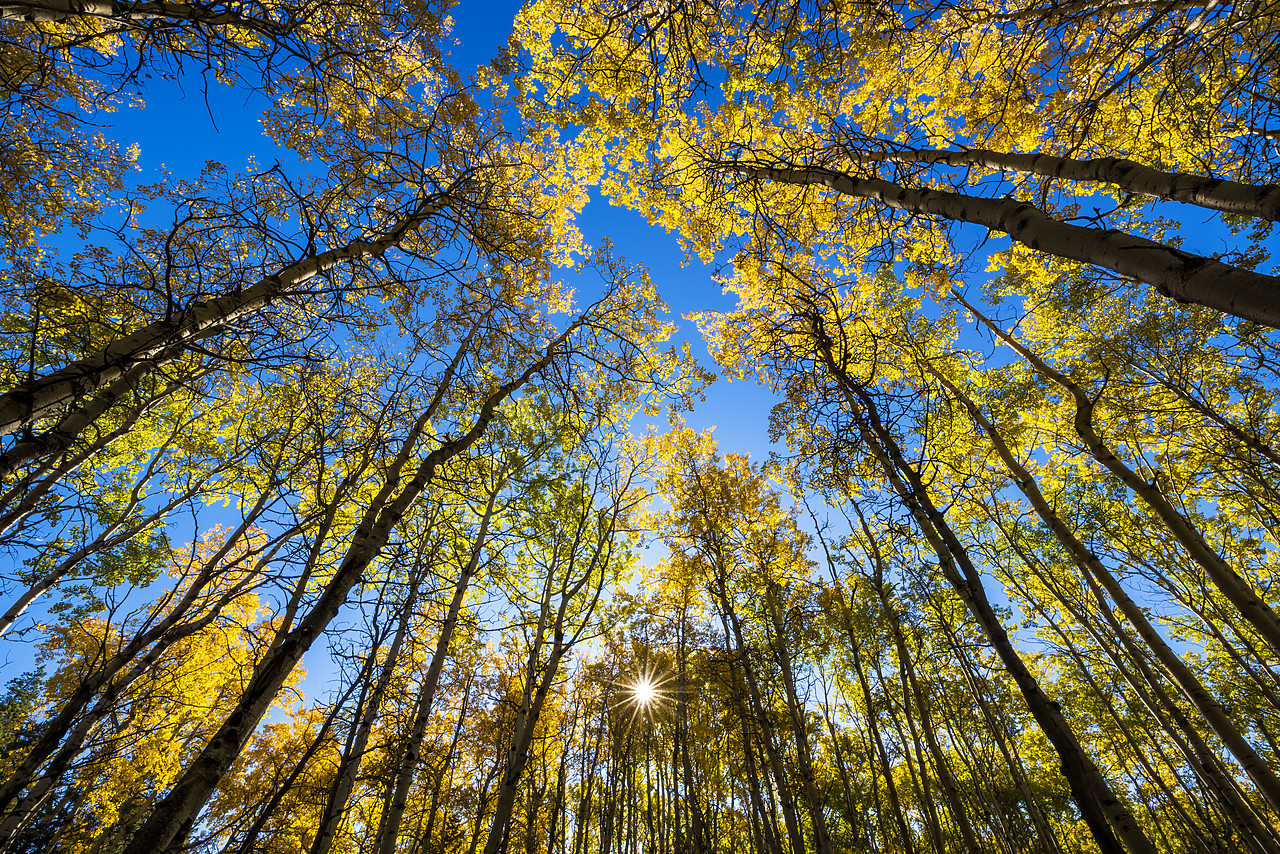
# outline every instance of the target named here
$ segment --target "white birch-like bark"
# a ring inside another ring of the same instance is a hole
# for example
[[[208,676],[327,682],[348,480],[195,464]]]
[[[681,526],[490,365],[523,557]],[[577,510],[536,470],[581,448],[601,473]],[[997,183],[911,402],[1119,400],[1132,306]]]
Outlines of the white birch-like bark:
[[[942,384],[949,394],[963,406],[979,429],[985,434],[1013,477],[1014,481],[1040,518],[1069,553],[1083,573],[1097,580],[1155,657],[1160,666],[1241,765],[1274,810],[1280,813],[1280,777],[1253,748],[1230,719],[1221,704],[1168,644],[1112,573],[1075,535],[1044,497],[1030,472],[1019,462],[998,430],[972,400],[932,366],[924,365],[924,369]]]
[[[814,337],[823,368],[842,390],[862,438],[936,554],[943,574],[972,614],[1018,688],[1031,713],[1062,762],[1062,773],[1098,847],[1106,854],[1128,851],[1132,854],[1155,854],[1155,847],[1088,754],[1084,750],[1057,703],[1049,699],[1014,646],[986,594],[980,573],[970,560],[966,550],[932,500],[918,471],[908,462],[900,446],[881,419],[872,399],[842,368],[833,351],[831,341],[818,319],[814,319]]]
[[[1034,250],[1102,267],[1154,286],[1158,292],[1177,301],[1205,305],[1236,317],[1270,327],[1280,327],[1280,278],[1253,272],[1115,229],[1088,228],[1057,220],[1030,203],[1008,198],[992,199],[939,190],[910,188],[880,179],[865,179],[822,167],[763,166],[730,162],[718,165],[721,171],[756,180],[769,180],[801,186],[824,186],[847,196],[872,200],[894,210],[984,226]]]
[[[386,481],[365,512],[336,571],[310,611],[269,652],[259,664],[233,711],[133,837],[123,854],[152,854],[168,850],[186,824],[199,813],[262,719],[294,668],[339,612],[349,594],[389,540],[392,532],[429,485],[438,467],[472,446],[486,431],[502,403],[549,366],[575,331],[588,319],[584,314],[548,344],[542,354],[523,373],[495,390],[483,403],[472,426],[463,434],[445,442],[428,454],[402,489],[400,485],[416,445],[434,413],[429,409],[415,424],[389,468]],[[441,382],[450,383],[449,374]]]
[[[30,0],[23,2],[0,2],[0,20],[24,21],[32,23],[64,21],[68,19],[89,17],[114,21],[172,21],[202,24],[212,26],[237,26],[270,35],[285,35],[288,28],[273,20],[244,13],[236,9],[234,4],[152,2],[114,2],[110,0]]]
[[[850,160],[860,163],[932,164],[959,167],[980,167],[1004,171],[1016,171],[1064,180],[1110,184],[1134,194],[1195,205],[1213,210],[1276,221],[1280,220],[1280,185],[1256,185],[1197,175],[1159,170],[1125,158],[1107,157],[1083,160],[1038,153],[1004,152],[982,149],[955,150],[907,150],[896,152],[849,153]]]
[[[1096,401],[1081,387],[1064,374],[1048,365],[1020,341],[994,323],[969,303],[957,292],[953,291],[954,297],[997,338],[1016,352],[1041,376],[1066,392],[1075,407],[1071,425],[1090,456],[1122,482],[1150,508],[1216,587],[1236,608],[1273,650],[1280,654],[1280,617],[1254,589],[1208,542],[1192,522],[1179,512],[1157,486],[1147,482],[1121,459],[1098,433],[1092,422]]]

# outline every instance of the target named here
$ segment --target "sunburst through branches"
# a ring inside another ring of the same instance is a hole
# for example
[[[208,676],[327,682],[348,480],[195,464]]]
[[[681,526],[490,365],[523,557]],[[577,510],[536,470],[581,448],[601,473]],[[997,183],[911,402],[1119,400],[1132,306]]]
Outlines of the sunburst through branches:
[[[634,672],[625,675],[611,684],[615,692],[611,706],[623,712],[630,711],[628,729],[640,718],[651,720],[659,713],[666,702],[673,698],[676,690],[669,675],[663,674],[645,664]]]

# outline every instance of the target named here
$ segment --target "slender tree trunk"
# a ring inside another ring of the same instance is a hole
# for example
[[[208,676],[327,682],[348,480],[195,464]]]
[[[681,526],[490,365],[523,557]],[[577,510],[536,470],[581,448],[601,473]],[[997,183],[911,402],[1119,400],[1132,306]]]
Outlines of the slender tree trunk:
[[[683,799],[679,798],[674,799],[677,804],[682,804],[689,817],[689,846],[693,854],[710,854],[710,844],[707,836],[689,750],[689,736],[687,692],[689,688],[686,673],[686,657],[687,653],[685,633],[688,625],[688,609],[686,600],[682,608],[677,640],[677,673],[676,690],[677,722],[675,742],[675,750],[678,756],[684,791]]]
[[[1016,748],[1011,748],[1003,725],[992,710],[985,692],[978,683],[976,674],[964,646],[938,610],[937,619],[950,646],[960,664],[961,673],[971,696],[975,701],[1017,788],[1025,802],[1028,813],[1044,850],[1057,854],[1063,854],[1063,850],[1049,821],[1036,798]]]
[[[612,508],[595,512],[579,520],[573,533],[568,556],[561,568],[559,560],[548,570],[537,627],[527,663],[521,704],[518,709],[485,849],[485,854],[498,854],[506,850],[512,813],[521,777],[528,761],[535,730],[546,698],[557,678],[561,661],[577,642],[593,615],[603,589],[605,569],[613,558],[619,507],[616,502]],[[591,597],[574,616],[576,628],[566,637],[570,605],[590,583]],[[595,541],[583,568],[578,567],[592,520],[598,520],[599,526],[591,535]],[[552,577],[562,572],[559,590],[559,603],[551,618]],[[550,647],[545,664],[539,665],[549,633]]]
[[[933,792],[927,774],[927,762],[905,692],[905,681],[899,666],[898,685],[903,697],[902,705],[896,704],[891,694],[886,689],[887,711],[898,741],[902,746],[903,763],[907,772],[931,847],[936,851],[944,851],[946,846]],[[871,660],[877,682],[886,687],[893,684],[887,679],[878,657]]]
[[[910,652],[895,608],[888,598],[887,588],[879,576],[874,583],[903,667],[904,685],[904,703],[908,696],[913,700],[920,714],[921,728],[947,801],[959,831],[964,848],[972,854],[981,854],[982,850],[964,804],[960,796],[959,789],[938,740],[929,709],[928,699],[918,681]]]
[[[371,854],[393,854],[416,771],[440,676],[448,656],[448,651],[472,577],[479,565],[502,483],[500,478],[488,498],[468,560],[460,572],[429,666],[421,684],[410,735],[399,752],[399,762],[395,777],[394,794],[382,819]]]
[[[352,588],[361,580],[367,567],[378,557],[399,522],[425,491],[438,467],[466,450],[484,434],[502,403],[548,366],[584,318],[580,318],[548,345],[544,352],[522,374],[495,390],[485,401],[471,427],[460,436],[445,441],[427,455],[404,488],[398,488],[418,441],[434,415],[434,405],[443,396],[439,393],[413,427],[392,464],[382,489],[372,500],[354,534],[346,554],[310,612],[260,662],[235,708],[208,744],[159,803],[123,854],[154,854],[166,851],[185,822],[202,809],[299,661],[337,615]],[[441,390],[448,386],[463,354],[461,349],[441,381]]]
[[[1005,667],[1018,686],[1032,714],[1062,761],[1062,770],[1081,813],[1103,854],[1127,850],[1132,854],[1156,854],[1153,845],[1080,744],[1063,715],[1060,706],[1047,697],[1010,640],[1005,629],[986,596],[981,577],[964,548],[931,499],[920,475],[908,462],[893,436],[881,421],[873,400],[841,367],[835,358],[830,340],[815,317],[813,331],[823,365],[845,394],[850,410],[869,449],[879,461],[893,489],[904,502],[937,555],[943,574],[975,617]]]
[[[1134,492],[1156,515],[1223,594],[1276,652],[1280,654],[1280,619],[1275,612],[1217,551],[1208,544],[1200,533],[1168,500],[1160,489],[1144,480],[1120,459],[1095,430],[1093,423],[1094,400],[1077,384],[1048,365],[1014,337],[1001,329],[974,308],[957,292],[952,293],[984,326],[1026,360],[1037,373],[1067,392],[1074,404],[1073,428],[1090,455]],[[1280,799],[1280,779],[1276,780],[1276,795]],[[1280,308],[1280,298],[1274,304]]]
[[[415,565],[408,594],[398,616],[397,627],[377,678],[368,695],[362,698],[362,708],[353,724],[310,849],[310,854],[327,854],[333,843],[356,781],[372,729],[379,712],[384,694],[392,679],[404,639],[412,622],[423,568]],[[370,652],[370,670],[377,647]]]
[[[197,342],[216,335],[234,321],[254,313],[291,294],[298,293],[307,281],[344,263],[382,255],[436,214],[454,202],[453,188],[421,200],[413,210],[376,236],[366,237],[288,265],[253,285],[213,298],[146,325],[108,345],[102,350],[40,377],[25,381],[0,395],[0,436],[9,434],[126,376],[133,385],[157,367],[173,362]]]
[[[757,849],[765,849],[771,854],[784,854],[776,833],[776,820],[765,805],[762,795],[762,788],[754,757],[755,750],[750,737],[748,722],[751,717],[743,701],[734,669],[734,659],[730,658],[730,689],[737,702],[738,712],[741,724],[741,739],[744,761],[747,773],[747,792],[752,805],[751,815],[758,817],[758,824],[753,818],[752,825],[752,833],[762,838],[763,844],[757,845]],[[729,633],[726,625],[726,641]]]
[[[938,190],[914,189],[878,179],[863,179],[821,167],[768,167],[742,163],[718,164],[722,171],[757,180],[771,180],[795,185],[828,187],[844,195],[876,201],[893,210],[975,224],[1009,235],[1013,240],[1038,251],[1106,268],[1153,286],[1162,294],[1180,302],[1198,303],[1272,328],[1280,327],[1280,279],[1238,268],[1125,232],[1084,227],[1057,220],[1031,204],[1007,198],[991,199]]]
[[[33,819],[77,758],[85,742],[96,726],[116,709],[116,705],[132,685],[151,670],[165,651],[178,642],[197,633],[216,619],[221,605],[216,605],[200,618],[173,629],[171,621],[164,623],[168,630],[161,633],[144,656],[125,672],[120,672],[138,652],[117,653],[92,677],[81,683],[59,715],[47,725],[38,742],[3,786],[10,800],[23,793],[22,799],[0,820],[0,851],[6,850],[20,831]],[[76,716],[96,694],[99,699],[82,715]],[[48,758],[38,777],[33,775]]]
[[[961,403],[977,426],[984,432],[1021,491],[1040,518],[1070,555],[1086,578],[1096,579],[1138,634],[1164,671],[1237,760],[1275,811],[1280,815],[1280,778],[1270,764],[1260,757],[1227,715],[1225,709],[1203,685],[1195,674],[1170,647],[1105,564],[1084,545],[1057,514],[1039,489],[1033,476],[1016,458],[998,430],[973,401],[932,366],[922,365],[925,371],[939,381],[951,396]]]
[[[843,583],[836,572],[834,561],[828,553],[827,559],[839,601],[840,616],[849,641],[852,661],[862,696],[873,746],[886,781],[886,794],[898,828],[904,851],[908,854],[915,854],[915,843],[898,795],[896,783],[893,777],[893,770],[879,725],[873,696],[860,651],[861,641],[852,623],[849,606],[845,595]]]
[[[464,683],[463,693],[460,703],[460,710],[443,766],[437,778],[425,828],[419,837],[418,850],[428,849],[432,838],[441,803],[448,792],[452,790],[454,777],[454,766],[458,746],[461,740],[467,718],[474,674],[468,673]],[[448,785],[445,785],[445,769],[449,769]]]
[[[1092,661],[1086,659],[1055,618],[1045,610],[1043,606],[1028,596],[1027,601],[1032,603],[1036,612],[1058,636],[1060,647],[1074,663],[1082,681],[1090,688],[1100,703],[1107,711],[1109,717],[1147,776],[1165,796],[1166,801],[1173,804],[1176,812],[1180,813],[1196,841],[1204,846],[1201,829],[1185,815],[1181,805],[1158,770],[1153,766],[1149,748],[1140,743],[1131,722],[1121,717],[1111,695],[1100,685],[1095,677]],[[1159,746],[1155,752],[1169,768],[1175,767]],[[1160,818],[1148,803],[1148,809],[1155,820],[1160,832],[1164,832]],[[1195,792],[1179,779],[1184,791],[1194,799]],[[1122,678],[1126,677],[1126,669],[1121,669]],[[1143,692],[1136,692],[1141,700]],[[1148,745],[1153,742],[1148,735]],[[1132,687],[1134,682],[1126,679]]]
[[[34,742],[0,787],[0,812],[30,785],[35,786],[21,804],[9,811],[0,825],[0,845],[16,830],[18,822],[25,822],[76,756],[84,739],[135,681],[148,671],[173,644],[196,633],[216,619],[221,603],[237,595],[238,588],[207,607],[204,613],[189,622],[182,623],[216,574],[216,568],[240,539],[248,533],[255,518],[265,505],[265,493],[238,527],[210,557],[185,590],[168,605],[168,611],[152,627],[142,627],[128,643],[110,655],[72,691],[56,714],[45,723]],[[37,780],[34,775],[51,757],[52,761]],[[85,715],[80,715],[96,696],[96,703]],[[121,674],[140,653],[143,657]]]
[[[271,797],[260,809],[236,848],[237,854],[251,854],[258,849],[258,839],[286,794],[292,789],[315,755],[324,744],[326,736],[333,727],[344,705],[367,674],[361,673],[358,677],[332,705],[315,737],[305,751],[297,758],[291,771],[275,789]],[[229,845],[223,852],[231,852]]]
[[[906,150],[899,152],[851,152],[847,155],[856,163],[932,164],[959,167],[978,167],[1035,174],[1050,178],[1074,181],[1111,184],[1129,193],[1191,204],[1221,212],[1280,221],[1280,186],[1244,184],[1210,177],[1158,170],[1127,159],[1110,157],[1082,160],[1037,153],[1000,152],[982,149],[969,149],[961,151],[929,150]]]
[[[853,784],[831,711],[828,696],[823,696],[822,713],[832,745],[832,761],[840,780],[847,820],[853,838],[859,842],[864,850],[870,851],[873,847],[866,835],[862,831],[859,815],[860,811],[854,801]]]
[[[784,822],[793,854],[804,854],[805,848],[794,803],[789,788],[789,779],[776,744],[773,727],[765,710],[754,670],[749,659],[749,653],[737,614],[728,598],[723,578],[717,578],[717,591],[722,619],[727,622],[726,629],[731,629],[738,657],[741,662],[747,694],[747,699],[760,732],[761,747],[773,776]]]
[[[778,593],[775,582],[767,581],[765,587],[766,606],[770,615],[774,637],[773,646],[783,684],[787,708],[797,746],[796,754],[798,768],[809,807],[814,839],[814,849],[820,854],[834,854],[824,815],[824,803],[815,783],[806,722],[796,689],[790,653],[787,649],[785,631],[778,601]]]
[[[1167,390],[1185,403],[1209,422],[1217,426],[1245,447],[1275,466],[1280,467],[1280,451],[1265,442],[1256,431],[1246,429],[1237,424],[1196,396],[1188,389],[1170,377],[1160,375],[1147,366],[1136,361],[1130,362],[1135,369],[1149,377],[1161,387]]]

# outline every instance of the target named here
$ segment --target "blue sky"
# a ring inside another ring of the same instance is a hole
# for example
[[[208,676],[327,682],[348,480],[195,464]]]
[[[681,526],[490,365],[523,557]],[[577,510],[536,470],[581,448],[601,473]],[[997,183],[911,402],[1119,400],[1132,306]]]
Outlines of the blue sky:
[[[124,109],[104,117],[106,133],[126,144],[139,144],[139,184],[162,180],[164,169],[176,176],[197,174],[207,160],[217,160],[233,171],[245,167],[251,155],[262,168],[279,161],[292,175],[306,170],[289,151],[277,147],[261,132],[258,120],[267,103],[264,98],[190,75],[174,80],[156,76],[146,82],[145,107]],[[696,259],[686,259],[674,236],[649,224],[636,212],[611,207],[594,194],[578,223],[589,245],[598,246],[603,238],[612,239],[616,253],[647,268],[679,324],[678,340],[686,340],[705,367],[715,366],[694,324],[680,317],[694,311],[732,309],[734,301],[712,277],[714,269]],[[685,418],[691,428],[714,428],[724,450],[748,454],[760,461],[768,454],[767,417],[775,398],[755,384],[720,380],[707,390],[707,402]],[[520,3],[510,0],[482,3],[465,0],[453,9],[453,35],[457,42],[450,50],[453,65],[466,75],[504,50]]]

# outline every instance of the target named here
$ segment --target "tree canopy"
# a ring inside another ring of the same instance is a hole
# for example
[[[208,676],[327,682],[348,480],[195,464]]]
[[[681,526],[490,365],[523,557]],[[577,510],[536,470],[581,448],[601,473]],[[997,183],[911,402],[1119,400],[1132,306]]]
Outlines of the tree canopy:
[[[0,0],[0,644],[0,853],[687,854],[979,854],[1280,854],[1280,285],[1270,253],[1280,210],[1280,7],[1212,0],[822,0],[527,0],[511,23],[490,19],[491,62],[461,66],[448,2]],[[237,98],[250,158],[192,138],[204,168],[161,173],[116,121],[164,98],[170,83],[198,91],[203,121]],[[678,250],[736,303],[673,314],[692,298],[650,275],[647,262]],[[726,381],[759,385],[773,409],[709,410],[706,390]],[[735,448],[702,426],[706,417],[760,425],[769,442]],[[645,236],[597,234],[602,206],[647,219]]]

